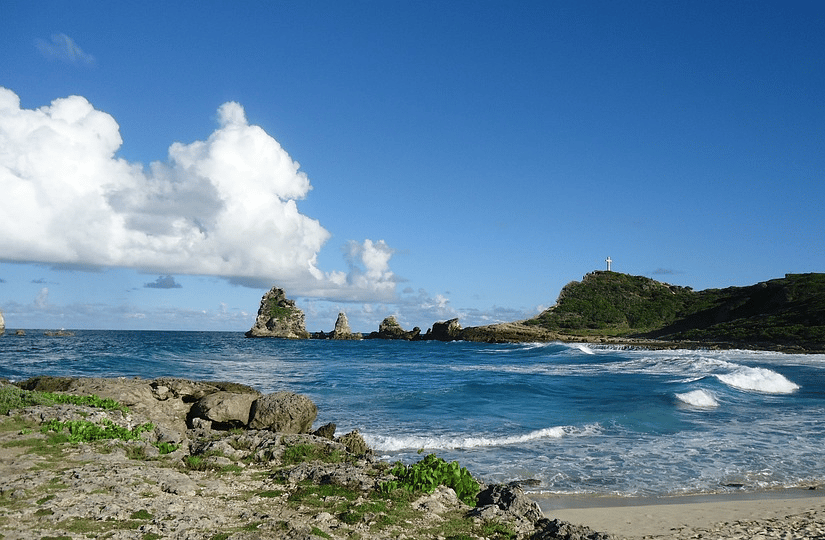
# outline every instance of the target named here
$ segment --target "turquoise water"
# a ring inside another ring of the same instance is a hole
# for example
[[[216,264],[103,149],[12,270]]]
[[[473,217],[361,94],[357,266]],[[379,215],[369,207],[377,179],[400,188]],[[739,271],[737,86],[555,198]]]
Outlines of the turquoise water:
[[[632,495],[666,495],[806,486],[824,481],[825,355],[792,355],[747,351],[641,351],[556,343],[499,345],[468,343],[371,341],[350,342],[247,339],[238,333],[77,331],[73,337],[49,337],[32,330],[25,336],[0,336],[0,376],[16,381],[36,375],[174,377],[242,382],[265,392],[289,390],[309,395],[320,407],[316,427],[331,421],[338,425],[338,434],[357,428],[382,459],[412,461],[420,459],[419,450],[458,460],[485,481],[539,480],[532,490],[549,493],[586,493]]]

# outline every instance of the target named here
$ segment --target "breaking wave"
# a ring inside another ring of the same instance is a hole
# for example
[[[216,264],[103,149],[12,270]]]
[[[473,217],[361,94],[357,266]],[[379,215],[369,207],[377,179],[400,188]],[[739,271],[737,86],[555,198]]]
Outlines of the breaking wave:
[[[540,429],[519,435],[497,436],[481,436],[445,435],[441,436],[401,435],[392,436],[361,433],[366,443],[376,451],[391,452],[420,449],[465,449],[504,446],[522,444],[541,439],[558,439],[568,436],[580,436],[599,433],[599,425],[592,425],[581,428],[569,426],[559,426]]]
[[[700,389],[684,393],[676,393],[675,396],[681,402],[692,407],[709,409],[718,407],[719,405],[718,401],[712,393],[708,391]]]
[[[768,369],[756,367],[747,367],[741,366],[729,373],[715,375],[718,380],[727,385],[742,390],[753,391],[771,394],[789,394],[794,392],[800,388],[800,386],[778,373]]]

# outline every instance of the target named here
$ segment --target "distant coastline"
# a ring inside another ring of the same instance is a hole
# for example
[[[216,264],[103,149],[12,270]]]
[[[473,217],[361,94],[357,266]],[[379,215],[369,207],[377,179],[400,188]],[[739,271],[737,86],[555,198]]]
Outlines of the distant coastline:
[[[561,341],[653,349],[740,349],[767,350],[794,353],[825,353],[825,273],[794,274],[745,287],[733,287],[700,291],[656,281],[650,278],[609,271],[596,271],[585,275],[581,281],[572,281],[563,288],[553,306],[531,319],[482,326],[462,328],[458,318],[436,322],[424,334],[419,327],[405,331],[393,315],[384,319],[376,332],[365,334],[351,332],[342,312],[332,332],[306,332],[303,313],[281,288],[274,287],[263,296],[254,326],[246,333],[246,337],[271,337],[297,339],[373,339],[463,341],[494,343],[541,342]]]

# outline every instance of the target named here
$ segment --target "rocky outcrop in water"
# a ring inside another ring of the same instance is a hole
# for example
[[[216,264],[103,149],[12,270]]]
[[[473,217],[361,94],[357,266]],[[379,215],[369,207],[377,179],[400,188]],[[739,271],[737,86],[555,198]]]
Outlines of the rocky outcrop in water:
[[[425,340],[452,341],[461,339],[461,333],[462,329],[458,318],[454,318],[447,321],[437,322],[433,324],[432,328],[425,333],[421,338]]]
[[[378,332],[372,332],[366,338],[373,339],[404,340],[410,341],[418,339],[420,335],[421,331],[419,327],[415,327],[409,331],[404,330],[398,322],[395,316],[389,316],[380,323]]]
[[[311,338],[316,339],[350,340],[359,340],[363,339],[363,335],[360,333],[353,333],[349,325],[347,317],[345,313],[341,312],[338,316],[333,331],[328,333],[322,331],[312,333]]]
[[[296,306],[294,301],[287,298],[283,289],[274,287],[263,295],[255,322],[252,328],[245,333],[246,337],[271,337],[293,339],[308,339],[311,335],[306,331],[305,320],[305,315],[301,309]]]
[[[0,312],[0,335],[4,334],[5,332],[5,321],[2,312]]]

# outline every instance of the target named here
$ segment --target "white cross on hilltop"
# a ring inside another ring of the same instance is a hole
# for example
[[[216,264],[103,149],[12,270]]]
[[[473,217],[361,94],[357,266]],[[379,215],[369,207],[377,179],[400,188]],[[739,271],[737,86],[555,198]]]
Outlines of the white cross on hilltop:
[[[611,271],[611,263],[613,262],[609,256],[608,256],[605,262],[607,263],[607,271]]]

